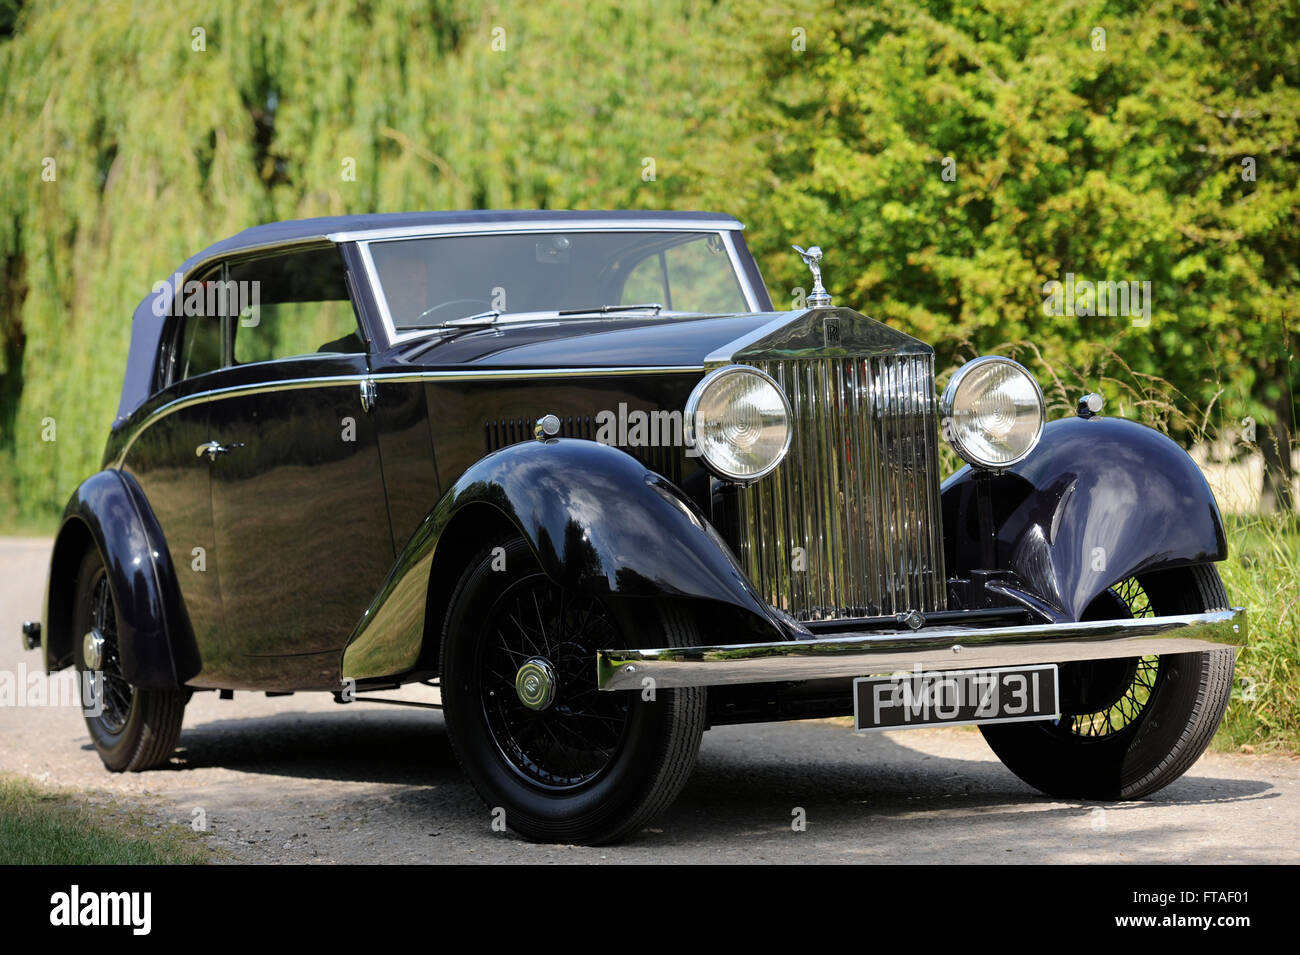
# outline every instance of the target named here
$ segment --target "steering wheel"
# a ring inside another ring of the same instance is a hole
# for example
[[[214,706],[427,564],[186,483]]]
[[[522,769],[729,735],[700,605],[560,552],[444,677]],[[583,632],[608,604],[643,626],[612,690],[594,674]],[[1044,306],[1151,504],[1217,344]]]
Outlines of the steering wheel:
[[[463,298],[443,302],[424,310],[417,317],[415,325],[438,324],[437,322],[425,322],[426,318],[431,318],[434,313],[453,306],[469,304],[477,304],[485,307],[466,314],[475,314],[479,311],[489,311],[493,309],[490,301],[468,298]]]

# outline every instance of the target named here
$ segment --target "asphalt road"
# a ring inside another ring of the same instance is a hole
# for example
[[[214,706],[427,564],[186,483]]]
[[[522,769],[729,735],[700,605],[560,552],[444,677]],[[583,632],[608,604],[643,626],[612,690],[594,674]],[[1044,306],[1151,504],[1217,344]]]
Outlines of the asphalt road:
[[[100,790],[166,819],[189,826],[201,809],[209,842],[235,862],[662,862],[1081,863],[1300,863],[1300,760],[1281,756],[1207,755],[1182,779],[1146,801],[1114,804],[1060,802],[1040,797],[1004,769],[973,729],[949,729],[856,735],[840,720],[721,728],[706,733],[696,774],[668,814],[627,844],[600,848],[534,845],[492,829],[489,809],[477,798],[455,763],[440,716],[434,711],[365,704],[337,705],[325,694],[273,698],[241,693],[229,702],[203,692],[190,703],[177,755],[168,768],[144,774],[106,773],[90,745],[79,710],[68,706],[0,705],[0,768],[59,785]],[[49,541],[0,538],[0,675],[37,672],[40,654],[20,649],[20,620],[40,616]],[[792,825],[800,809],[807,824],[800,832]]]

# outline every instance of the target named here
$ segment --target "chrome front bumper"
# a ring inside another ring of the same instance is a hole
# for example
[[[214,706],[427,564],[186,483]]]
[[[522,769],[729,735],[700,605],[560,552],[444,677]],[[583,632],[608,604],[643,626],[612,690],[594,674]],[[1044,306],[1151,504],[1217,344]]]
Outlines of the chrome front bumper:
[[[1234,609],[1185,615],[1042,625],[979,628],[955,626],[906,631],[844,634],[810,640],[722,646],[599,651],[597,658],[597,677],[600,690],[640,689],[644,687],[702,686],[852,677],[906,670],[950,670],[1197,652],[1247,644],[1246,610]]]

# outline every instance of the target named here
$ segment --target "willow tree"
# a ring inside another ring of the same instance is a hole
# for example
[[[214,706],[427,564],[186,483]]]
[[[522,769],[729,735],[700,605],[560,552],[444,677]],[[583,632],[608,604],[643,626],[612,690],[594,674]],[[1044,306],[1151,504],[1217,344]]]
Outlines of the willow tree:
[[[474,207],[671,207],[693,192],[681,171],[683,157],[696,148],[724,156],[725,144],[702,144],[693,133],[703,103],[714,102],[718,71],[702,68],[698,47],[717,30],[720,17],[711,4],[644,0],[531,4],[381,0],[355,4],[280,2],[272,12],[255,2],[201,3],[185,12],[84,0],[8,11],[0,42],[0,384],[0,505],[44,515],[57,509],[80,479],[97,467],[124,367],[131,311],[154,283],[200,247],[257,222],[327,214]]]

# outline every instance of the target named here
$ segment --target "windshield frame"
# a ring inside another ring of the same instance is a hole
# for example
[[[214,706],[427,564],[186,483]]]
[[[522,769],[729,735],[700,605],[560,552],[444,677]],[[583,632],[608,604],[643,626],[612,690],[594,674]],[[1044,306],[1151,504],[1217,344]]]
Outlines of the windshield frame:
[[[486,234],[513,235],[537,235],[570,233],[639,232],[689,233],[695,235],[717,235],[723,243],[736,280],[749,310],[755,312],[763,311],[762,301],[756,293],[737,249],[734,235],[738,230],[734,224],[707,223],[694,220],[669,221],[661,220],[640,220],[630,217],[625,221],[558,221],[521,226],[515,223],[489,223],[452,226],[445,229],[404,229],[356,239],[356,245],[380,320],[387,347],[435,335],[438,329],[426,328],[397,330],[371,252],[371,246],[379,243],[412,239],[468,237]],[[579,316],[562,317],[555,311],[504,313],[493,323],[499,327],[521,321],[536,321],[543,316],[565,321]],[[660,312],[665,320],[694,313],[676,312]],[[642,312],[628,311],[627,316],[639,316]]]

